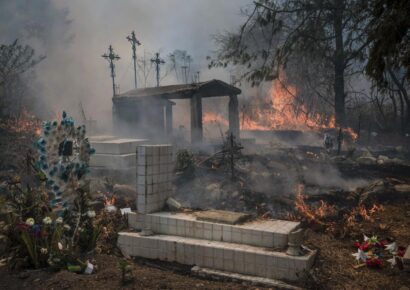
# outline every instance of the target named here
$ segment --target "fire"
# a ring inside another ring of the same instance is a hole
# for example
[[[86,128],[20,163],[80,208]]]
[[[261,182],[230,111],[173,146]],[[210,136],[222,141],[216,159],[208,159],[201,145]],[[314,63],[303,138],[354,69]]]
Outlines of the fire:
[[[318,113],[308,113],[306,106],[296,99],[297,91],[296,86],[286,85],[283,76],[278,79],[273,81],[269,94],[266,98],[251,108],[242,110],[240,118],[242,130],[263,130],[286,129],[302,130],[331,128],[335,128],[335,119],[333,116],[327,117]]]
[[[116,201],[116,200],[115,196],[113,196],[110,198],[106,196],[105,195],[105,199],[104,203],[105,207],[107,207],[114,206]]]
[[[309,111],[304,103],[297,98],[298,91],[296,87],[288,84],[282,72],[279,78],[273,81],[268,96],[264,99],[255,98],[251,100],[250,105],[242,105],[240,115],[240,126],[241,130],[252,130],[265,131],[285,129],[306,131],[307,130],[315,130],[332,129],[336,127],[335,118],[333,115],[327,116],[318,112],[313,112]],[[226,118],[219,114],[210,112],[205,112],[203,116],[203,121],[207,124],[216,124],[226,126],[230,125]],[[359,136],[350,128],[344,128],[343,133],[350,137],[354,142]]]
[[[229,126],[229,122],[221,115],[217,113],[209,112],[205,112],[203,115],[203,122],[206,124],[212,124],[212,123],[221,125],[225,126]]]
[[[4,121],[0,123],[0,127],[2,127],[16,133],[33,133],[37,136],[39,136],[41,132],[41,120],[27,111],[26,109],[23,109],[19,117],[17,118],[12,118]]]
[[[303,196],[304,185],[298,184],[296,192],[297,190],[295,201],[295,208],[298,213],[305,218],[310,222],[313,222],[319,224],[326,224],[322,220],[327,217],[336,214],[336,209],[334,206],[330,205],[322,200],[320,200],[318,207],[313,207],[306,204],[304,194]]]

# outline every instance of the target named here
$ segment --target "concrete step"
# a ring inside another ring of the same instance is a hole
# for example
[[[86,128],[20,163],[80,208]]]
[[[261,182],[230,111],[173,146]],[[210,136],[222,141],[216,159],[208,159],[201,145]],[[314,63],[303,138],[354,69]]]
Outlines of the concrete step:
[[[137,213],[132,213],[128,214],[128,221],[131,228],[138,230],[145,228],[150,228],[154,233],[179,236],[183,237],[235,243],[263,247],[279,249],[285,249],[287,245],[289,233],[300,227],[300,223],[296,222],[280,220],[260,220],[252,221],[239,225],[233,225],[202,221],[196,220],[195,213],[157,212],[145,215]]]
[[[137,161],[136,153],[122,154],[101,154],[97,153],[97,154],[91,156],[90,161],[90,167],[101,167],[113,169],[120,169],[127,168],[136,167]]]
[[[138,139],[116,138],[107,138],[107,140],[101,139],[91,139],[91,146],[95,149],[97,154],[123,154],[136,153],[137,146],[149,142],[145,139]]]
[[[316,252],[313,251],[303,256],[288,256],[284,252],[274,251],[264,248],[247,245],[217,241],[213,241],[170,235],[163,235],[143,236],[139,233],[131,232],[119,232],[118,245],[125,256],[135,256],[152,259],[156,259],[173,262],[177,262],[188,265],[192,265],[224,271],[275,279],[297,280],[304,270],[308,270],[312,267]]]

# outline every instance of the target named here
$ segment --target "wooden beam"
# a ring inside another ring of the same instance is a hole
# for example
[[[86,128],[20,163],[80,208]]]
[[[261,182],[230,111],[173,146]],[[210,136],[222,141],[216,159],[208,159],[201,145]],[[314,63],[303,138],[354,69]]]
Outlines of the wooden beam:
[[[165,123],[167,136],[168,138],[172,137],[173,127],[173,110],[171,102],[166,105],[166,112],[165,110],[166,118],[166,125]]]
[[[200,95],[195,95],[191,98],[190,102],[191,108],[191,143],[198,143],[202,142],[203,136],[202,114],[202,99]]]
[[[237,139],[239,142],[240,134],[239,115],[239,108],[237,95],[233,95],[229,96],[229,129],[230,131]]]

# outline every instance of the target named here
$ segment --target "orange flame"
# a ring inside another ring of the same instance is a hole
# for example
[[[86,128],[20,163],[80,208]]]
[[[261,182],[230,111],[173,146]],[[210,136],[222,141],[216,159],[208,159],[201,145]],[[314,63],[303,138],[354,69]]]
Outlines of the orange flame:
[[[15,118],[9,119],[0,123],[0,126],[9,130],[16,133],[33,133],[37,136],[39,136],[41,132],[41,120],[27,111],[26,109],[23,109],[19,117]]]
[[[105,198],[105,202],[104,200],[105,207],[112,206],[114,206],[116,201],[116,200],[115,196],[113,196],[110,198],[109,199],[106,195]]]
[[[241,130],[251,130],[266,131],[282,129],[301,130],[315,130],[335,128],[335,117],[326,115],[316,112],[310,112],[302,102],[296,97],[298,93],[296,87],[286,84],[286,80],[282,72],[279,78],[273,81],[268,95],[264,100],[254,99],[251,106],[243,106],[240,115],[240,126]],[[219,114],[209,112],[205,112],[203,116],[204,124],[217,123],[221,125],[228,126],[229,122],[224,117]],[[353,139],[351,140],[356,140],[358,135],[350,128],[346,128],[342,131]]]
[[[328,216],[334,215],[336,212],[335,206],[330,205],[322,200],[320,200],[318,207],[313,207],[306,204],[304,194],[303,196],[304,186],[301,184],[297,185],[295,204],[295,208],[299,214],[305,218],[310,222],[313,222],[319,224],[324,224],[323,219]]]
[[[229,122],[221,115],[217,113],[209,112],[204,112],[203,117],[203,122],[207,124],[213,124],[211,123],[218,124],[225,126],[229,126]]]
[[[297,91],[296,87],[289,85],[285,85],[286,81],[282,76],[278,79],[273,81],[268,97],[259,104],[249,110],[243,111],[241,113],[241,129],[246,130],[262,130],[285,129],[292,129],[301,130],[327,128],[335,128],[335,119],[333,116],[327,117],[318,113],[309,113],[304,104],[301,103],[296,99]]]

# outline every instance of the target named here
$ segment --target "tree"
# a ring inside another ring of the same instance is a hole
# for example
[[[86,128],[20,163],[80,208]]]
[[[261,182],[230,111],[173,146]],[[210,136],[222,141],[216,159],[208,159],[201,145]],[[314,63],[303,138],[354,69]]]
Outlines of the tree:
[[[366,73],[376,81],[381,86],[387,86],[387,80],[385,72],[401,70],[405,75],[408,81],[410,78],[410,2],[397,0],[395,1],[373,0],[370,7],[368,31],[367,37],[370,44],[369,49],[369,60],[366,66]]]
[[[361,69],[357,64],[364,61],[365,49],[367,45],[365,28],[367,23],[367,16],[366,1],[356,0],[285,0],[281,1],[269,0],[258,0],[254,2],[253,9],[248,15],[248,19],[241,27],[238,33],[229,33],[217,36],[216,40],[219,46],[215,59],[210,61],[210,66],[243,65],[247,71],[242,75],[254,85],[262,81],[271,80],[278,77],[279,70],[286,68],[287,63],[296,55],[302,55],[310,58],[315,62],[321,62],[326,67],[331,67],[332,71],[334,107],[336,122],[343,127],[346,123],[345,108],[346,101],[345,78],[355,73]]]
[[[11,104],[21,104],[20,100],[21,96],[18,92],[19,87],[22,86],[22,78],[23,74],[32,68],[44,59],[44,56],[36,57],[34,49],[27,45],[20,45],[17,39],[11,45],[0,45],[0,109],[2,110],[6,108]]]

